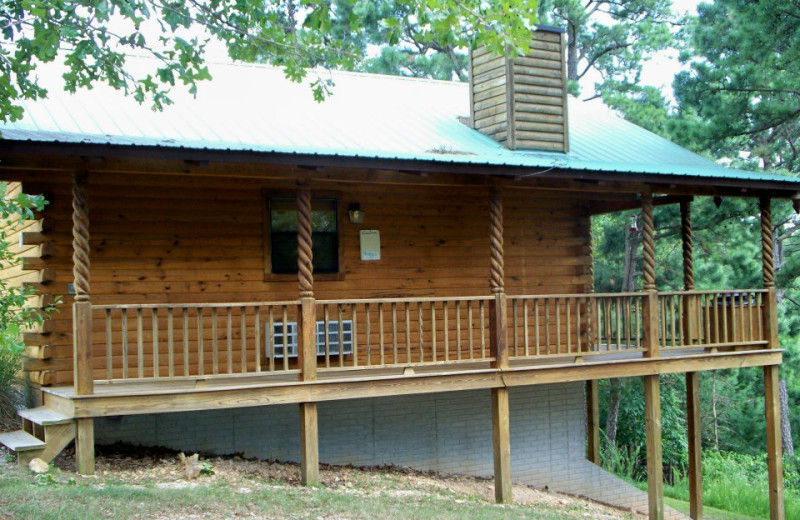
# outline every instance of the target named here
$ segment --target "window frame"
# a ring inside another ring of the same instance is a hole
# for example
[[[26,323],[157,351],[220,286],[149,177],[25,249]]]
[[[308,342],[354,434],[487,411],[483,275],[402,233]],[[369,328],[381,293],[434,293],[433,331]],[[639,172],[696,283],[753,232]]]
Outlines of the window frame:
[[[262,231],[264,271],[264,281],[295,281],[299,278],[297,273],[272,273],[272,227],[270,205],[270,199],[288,198],[297,200],[297,192],[289,190],[277,190],[263,189],[261,199],[263,227]],[[338,266],[338,272],[332,273],[322,273],[314,272],[314,281],[340,281],[345,279],[344,272],[344,253],[342,231],[345,220],[341,192],[335,191],[312,191],[312,208],[315,199],[331,199],[335,201],[337,227],[336,231]]]

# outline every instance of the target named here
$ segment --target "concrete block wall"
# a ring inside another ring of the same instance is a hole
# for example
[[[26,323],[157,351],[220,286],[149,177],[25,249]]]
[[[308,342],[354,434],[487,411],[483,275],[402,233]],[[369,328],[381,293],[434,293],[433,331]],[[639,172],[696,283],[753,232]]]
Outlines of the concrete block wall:
[[[366,466],[388,464],[447,473],[491,477],[493,466],[490,391],[485,390],[327,402],[319,404],[319,422],[320,462]],[[512,477],[515,482],[586,497],[605,503],[639,511],[647,511],[646,495],[586,460],[585,400],[582,382],[512,388],[510,394]],[[145,446],[162,446],[189,452],[224,454],[240,453],[245,457],[299,462],[299,413],[297,405],[277,405],[266,407],[134,416],[103,419],[96,422],[96,443],[103,444],[122,441]],[[683,517],[670,510],[668,517]]]

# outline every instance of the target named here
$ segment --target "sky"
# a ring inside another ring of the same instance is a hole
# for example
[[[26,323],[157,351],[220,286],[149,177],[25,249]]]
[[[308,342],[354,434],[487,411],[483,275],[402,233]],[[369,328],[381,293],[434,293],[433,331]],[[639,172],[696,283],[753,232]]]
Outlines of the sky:
[[[678,60],[678,52],[674,50],[666,50],[658,53],[644,64],[642,75],[642,83],[661,88],[662,92],[670,99],[672,99],[672,90],[671,86],[674,76],[681,71],[683,66]],[[709,0],[673,0],[673,10],[679,13],[684,13],[695,14],[697,4],[711,1]]]

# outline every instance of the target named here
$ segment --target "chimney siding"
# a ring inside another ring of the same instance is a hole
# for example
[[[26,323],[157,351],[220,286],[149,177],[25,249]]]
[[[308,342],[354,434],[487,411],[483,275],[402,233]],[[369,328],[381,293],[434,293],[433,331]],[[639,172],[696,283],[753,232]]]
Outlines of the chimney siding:
[[[491,54],[482,46],[470,52],[471,89],[471,118],[473,127],[511,149],[568,152],[569,144],[567,121],[567,89],[565,52],[565,33],[539,29],[535,34],[529,53],[513,60]]]

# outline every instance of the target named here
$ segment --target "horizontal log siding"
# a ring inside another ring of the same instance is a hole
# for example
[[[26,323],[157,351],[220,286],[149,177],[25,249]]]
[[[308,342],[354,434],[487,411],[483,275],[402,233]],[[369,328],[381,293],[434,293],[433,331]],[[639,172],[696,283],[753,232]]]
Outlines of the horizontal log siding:
[[[505,56],[496,56],[487,52],[485,48],[481,47],[472,52],[470,73],[472,93],[471,94],[473,127],[485,134],[500,142],[504,142],[507,138],[508,120],[508,105],[506,80],[507,62]]]
[[[514,102],[513,120],[515,140],[513,145],[517,149],[531,149],[568,152],[568,146],[566,96],[566,72],[560,34],[546,33],[538,31],[535,38],[548,46],[544,49],[534,47],[529,54],[515,59],[513,63],[513,73],[514,83],[513,90]],[[535,119],[536,115],[548,115],[557,116],[553,120],[543,121]]]
[[[91,242],[91,296],[93,304],[152,303],[212,303],[297,300],[297,280],[265,281],[262,216],[262,189],[289,190],[294,184],[269,183],[256,180],[98,173],[90,175],[88,188]],[[358,201],[366,214],[363,226],[350,224],[345,217],[340,223],[343,248],[343,280],[314,280],[317,299],[480,296],[489,294],[488,188],[328,184],[311,189],[340,192],[340,209]],[[581,293],[589,282],[589,220],[581,209],[582,201],[564,194],[529,190],[505,191],[505,259],[506,289],[509,294]],[[65,295],[72,279],[71,248],[71,197],[69,175],[37,172],[25,183],[30,193],[46,192],[52,202],[44,214],[53,225],[47,232],[53,254],[42,261],[55,279],[41,288],[46,294]],[[72,382],[71,296],[64,296],[60,310],[48,324],[51,359],[31,360],[27,370],[52,375],[48,382],[61,384]],[[361,262],[359,250],[359,229],[377,229],[381,231],[382,259],[377,262]],[[104,319],[96,316],[93,333],[96,379],[106,378]],[[166,358],[167,321],[163,311],[159,316],[161,358]],[[204,320],[205,353],[211,352],[212,325],[210,315]],[[234,327],[233,364],[240,366],[238,318]],[[143,340],[145,365],[152,359],[152,336],[145,334]],[[247,338],[248,370],[254,369],[254,339]],[[135,318],[129,315],[130,347],[136,346]],[[225,351],[220,371],[227,371],[227,342],[219,340]],[[448,328],[455,327],[455,314],[451,305]],[[212,374],[211,359],[207,357],[204,373]],[[129,352],[129,366],[135,367],[134,350]],[[189,341],[196,341],[197,330],[189,330]],[[247,327],[251,332],[254,317],[248,314]],[[175,366],[185,363],[176,351]],[[218,333],[226,334],[220,321]]]

